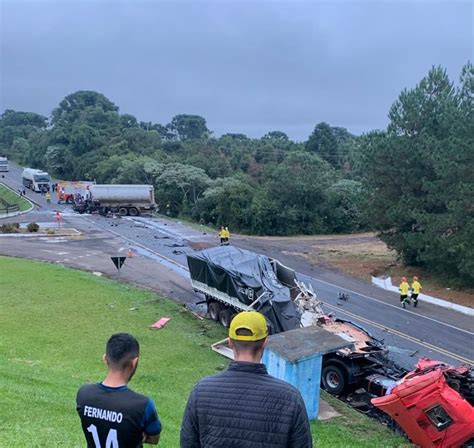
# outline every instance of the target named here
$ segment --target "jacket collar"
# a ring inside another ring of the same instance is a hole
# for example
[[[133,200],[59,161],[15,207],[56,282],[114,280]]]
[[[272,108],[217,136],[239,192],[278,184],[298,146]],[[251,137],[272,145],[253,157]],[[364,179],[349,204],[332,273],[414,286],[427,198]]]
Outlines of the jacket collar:
[[[227,370],[234,371],[252,373],[262,374],[266,374],[268,373],[265,365],[260,363],[256,363],[240,361],[231,361]]]

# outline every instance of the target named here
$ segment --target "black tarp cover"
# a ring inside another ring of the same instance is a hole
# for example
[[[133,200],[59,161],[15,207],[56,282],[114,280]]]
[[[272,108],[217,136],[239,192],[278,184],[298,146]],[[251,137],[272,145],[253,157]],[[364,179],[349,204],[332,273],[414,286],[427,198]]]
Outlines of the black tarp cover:
[[[249,305],[264,293],[265,294],[255,308],[267,317],[271,334],[282,332],[300,327],[300,320],[295,307],[290,298],[290,292],[288,288],[280,283],[273,270],[268,257],[231,246],[220,246],[187,255],[187,259],[191,277],[193,279],[237,299],[245,305]]]

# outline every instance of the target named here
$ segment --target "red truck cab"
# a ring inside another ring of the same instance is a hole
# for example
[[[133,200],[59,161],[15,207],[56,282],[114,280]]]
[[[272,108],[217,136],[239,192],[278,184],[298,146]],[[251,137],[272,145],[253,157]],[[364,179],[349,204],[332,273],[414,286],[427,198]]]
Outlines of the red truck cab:
[[[414,444],[424,448],[435,448],[474,447],[474,408],[472,404],[474,389],[474,379],[472,370],[468,367],[453,367],[440,362],[422,358],[417,364],[415,370],[409,373],[385,396],[372,399],[372,404],[392,417],[401,427]]]

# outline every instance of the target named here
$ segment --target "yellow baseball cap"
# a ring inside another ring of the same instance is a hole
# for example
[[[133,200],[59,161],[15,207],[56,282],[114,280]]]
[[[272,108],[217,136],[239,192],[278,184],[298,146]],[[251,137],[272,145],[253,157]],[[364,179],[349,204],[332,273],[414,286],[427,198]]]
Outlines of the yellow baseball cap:
[[[230,325],[229,332],[229,337],[234,340],[247,341],[255,341],[263,339],[268,336],[268,332],[267,323],[264,316],[260,313],[255,311],[247,311],[239,313],[235,316]],[[251,335],[238,335],[237,331],[241,329],[245,329],[252,333]]]

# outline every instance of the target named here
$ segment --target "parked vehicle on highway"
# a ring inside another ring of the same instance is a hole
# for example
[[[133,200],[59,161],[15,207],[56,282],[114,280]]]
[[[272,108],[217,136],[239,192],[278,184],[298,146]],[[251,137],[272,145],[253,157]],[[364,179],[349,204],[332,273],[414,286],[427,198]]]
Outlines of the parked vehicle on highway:
[[[396,383],[380,397],[372,399],[372,404],[393,418],[416,446],[427,448],[461,447],[470,448],[474,447],[474,369],[468,366],[454,367],[438,361],[422,358],[418,362],[414,371],[410,372],[400,381]]]
[[[48,173],[38,169],[25,168],[22,173],[22,182],[25,187],[30,189],[35,192],[50,191],[50,183],[51,179]]]
[[[8,158],[6,157],[0,157],[0,172],[8,172],[9,170]]]
[[[295,271],[283,265],[277,260],[258,254],[231,246],[222,246],[187,255],[187,259],[193,288],[204,295],[210,318],[228,327],[234,314],[241,311],[256,310],[264,314],[269,325],[270,335],[304,326],[318,325],[351,343],[351,347],[323,356],[322,385],[328,392],[337,395],[349,390],[353,386],[366,384],[370,376],[379,381],[386,379],[393,381],[399,380],[406,372],[390,361],[387,356],[388,350],[383,343],[372,336],[363,328],[349,321],[337,318],[322,311],[321,304],[312,288],[297,279]],[[214,344],[213,349],[227,356],[230,355],[224,340]]]
[[[154,187],[151,185],[111,185],[104,184],[102,185],[91,185],[89,188],[89,194],[83,203],[74,205],[72,209],[80,213],[92,213],[96,212],[105,216],[109,213],[116,213],[122,216],[138,216],[143,213],[149,213],[156,208],[154,197]]]
[[[57,200],[58,204],[64,202],[68,204],[73,204],[78,196],[82,198],[86,199],[91,186],[95,184],[95,182],[87,181],[59,181],[56,186],[56,190]]]

